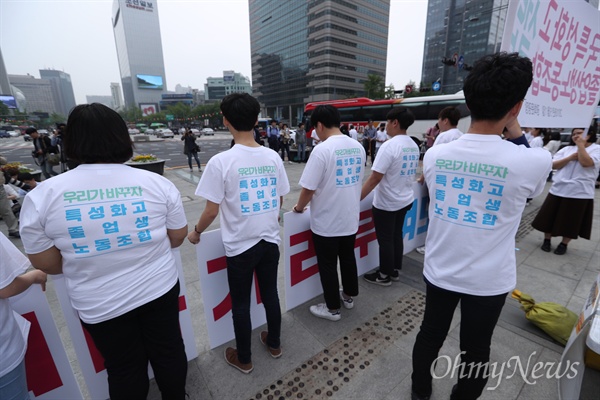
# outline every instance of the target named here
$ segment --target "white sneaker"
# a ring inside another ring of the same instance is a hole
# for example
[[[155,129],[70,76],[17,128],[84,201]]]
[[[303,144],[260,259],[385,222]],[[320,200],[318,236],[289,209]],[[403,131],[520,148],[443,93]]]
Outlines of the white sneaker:
[[[426,250],[426,247],[424,246],[420,246],[422,247],[417,247],[416,250],[418,253],[424,255]]]
[[[289,164],[295,164],[291,161],[288,161]]]
[[[316,305],[310,306],[310,312],[315,316],[321,318],[327,319],[333,321],[337,321],[341,319],[340,309],[333,312],[329,310],[325,303],[321,303]]]
[[[346,309],[352,309],[354,306],[353,298],[351,296],[349,299],[345,299],[343,295],[343,290],[340,290],[340,298],[341,302]]]

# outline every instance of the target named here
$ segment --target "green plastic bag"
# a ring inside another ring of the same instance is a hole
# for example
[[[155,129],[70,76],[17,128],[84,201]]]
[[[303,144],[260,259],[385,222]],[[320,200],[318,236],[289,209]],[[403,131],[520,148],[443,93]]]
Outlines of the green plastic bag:
[[[521,307],[525,312],[526,318],[537,326],[558,342],[565,346],[576,323],[578,318],[576,314],[560,304],[549,302],[536,303],[532,297],[517,290],[512,291],[512,297],[516,299],[521,303]]]

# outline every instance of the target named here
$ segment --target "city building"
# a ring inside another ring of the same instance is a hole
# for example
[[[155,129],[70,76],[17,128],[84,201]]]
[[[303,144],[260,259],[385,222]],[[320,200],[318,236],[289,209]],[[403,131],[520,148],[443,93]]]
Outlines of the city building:
[[[110,86],[112,101],[115,110],[119,110],[123,108],[123,100],[121,88],[120,84],[116,82],[111,82]]]
[[[1,49],[0,50],[0,94],[7,95],[12,95],[12,92],[10,83],[8,78],[8,74],[5,65]]]
[[[157,5],[158,1],[132,0],[113,0],[112,23],[121,77],[122,88],[126,107],[136,106],[140,108],[145,116],[157,112],[162,95],[167,93],[167,87]]]
[[[207,102],[220,100],[227,95],[233,93],[245,92],[246,93],[252,94],[252,86],[249,78],[233,71],[223,71],[223,77],[208,77],[207,82],[204,86],[204,100]]]
[[[47,69],[39,69],[40,77],[50,82],[58,114],[65,116],[67,116],[76,104],[75,97],[70,75],[62,71]]]
[[[50,81],[46,79],[39,79],[29,74],[25,75],[9,75],[8,76],[10,83],[21,91],[26,100],[26,106],[24,111],[31,113],[35,112],[56,113],[60,114],[66,117],[67,115],[61,113],[58,108],[54,98],[52,85]]]
[[[99,103],[104,105],[110,108],[114,109],[113,97],[109,95],[86,95],[86,101],[88,104],[95,103]]]
[[[253,94],[257,97],[263,107],[262,114],[296,125],[302,118],[304,106],[308,102],[361,96],[365,95],[364,84],[370,74],[379,75],[385,83],[390,4],[390,0],[311,0],[305,1],[249,0],[249,5]]]
[[[174,93],[170,93],[161,95],[160,107],[163,111],[166,107],[180,103],[184,104],[192,108],[194,104],[194,97],[193,93],[186,93],[182,94]]]
[[[428,7],[421,83],[426,88],[439,87],[441,93],[452,94],[462,90],[464,79],[473,63],[483,56],[500,50],[509,0],[429,0]],[[586,0],[594,7],[598,9],[598,0]],[[440,85],[433,85],[436,81]]]

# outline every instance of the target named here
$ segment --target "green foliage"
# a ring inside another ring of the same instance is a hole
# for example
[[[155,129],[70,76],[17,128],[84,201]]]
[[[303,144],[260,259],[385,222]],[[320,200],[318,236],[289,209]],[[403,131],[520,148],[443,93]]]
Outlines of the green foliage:
[[[392,82],[390,85],[385,87],[385,94],[384,94],[386,99],[393,99],[395,96],[395,88]]]
[[[3,116],[8,116],[9,114],[9,108],[4,103],[0,102],[0,115]]]
[[[375,99],[383,99],[385,95],[385,85],[382,76],[374,74],[369,74],[364,84],[364,89],[366,94],[368,98]]]

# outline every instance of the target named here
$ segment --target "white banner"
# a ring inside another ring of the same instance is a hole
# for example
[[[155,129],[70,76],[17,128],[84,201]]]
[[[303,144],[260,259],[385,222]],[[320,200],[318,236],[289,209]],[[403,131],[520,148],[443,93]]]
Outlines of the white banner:
[[[235,338],[231,313],[231,300],[227,278],[225,250],[222,241],[220,229],[202,233],[200,242],[196,247],[198,264],[200,275],[200,281],[210,345],[212,349]],[[254,279],[251,295],[251,320],[253,329],[266,323],[264,308],[261,302],[256,279]]]
[[[68,297],[63,275],[52,276],[54,282],[59,302],[63,311],[67,325],[83,376],[92,399],[109,399],[106,369],[104,367],[104,360],[94,344],[90,335],[82,326],[77,313],[72,307]],[[179,273],[180,291],[179,299],[180,319],[180,327],[185,346],[188,362],[198,356],[191,319],[191,315],[186,302],[186,289],[180,253],[179,249],[172,249]],[[153,373],[149,365],[149,375],[153,378]]]
[[[286,310],[290,310],[321,294],[322,288],[318,274],[318,268],[310,228],[310,207],[305,213],[298,214],[290,212],[284,215],[284,236]],[[359,227],[355,243],[355,253],[359,276],[375,268],[379,265],[378,247],[372,215],[372,206],[373,192],[361,202]],[[412,207],[407,213],[403,226],[404,240],[404,254],[424,244],[428,223],[428,193],[423,185],[414,182],[415,200]]]
[[[31,399],[83,399],[52,316],[50,307],[40,285],[33,285],[27,290],[20,294],[10,298],[11,305],[14,311],[26,319],[31,323],[28,339],[28,346],[25,359],[27,382]]]
[[[600,97],[600,12],[585,1],[561,0],[511,0],[509,6],[501,49],[510,52],[517,52],[532,59],[534,77],[518,119],[522,126],[556,128],[588,127]]]

